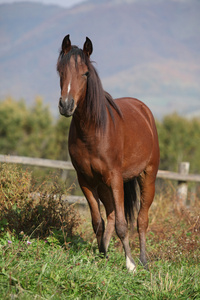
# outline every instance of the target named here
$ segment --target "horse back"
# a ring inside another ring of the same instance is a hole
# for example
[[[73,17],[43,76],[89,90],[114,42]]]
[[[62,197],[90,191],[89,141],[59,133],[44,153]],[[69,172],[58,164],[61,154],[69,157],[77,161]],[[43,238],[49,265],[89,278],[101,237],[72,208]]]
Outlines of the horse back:
[[[123,116],[126,118],[129,116],[132,118],[137,118],[137,122],[139,123],[144,121],[149,123],[149,124],[153,129],[155,124],[154,118],[151,111],[146,104],[139,100],[135,98],[125,97],[127,98],[119,98],[115,99],[116,104],[117,104],[121,111]],[[154,132],[157,133],[157,132],[158,131]]]

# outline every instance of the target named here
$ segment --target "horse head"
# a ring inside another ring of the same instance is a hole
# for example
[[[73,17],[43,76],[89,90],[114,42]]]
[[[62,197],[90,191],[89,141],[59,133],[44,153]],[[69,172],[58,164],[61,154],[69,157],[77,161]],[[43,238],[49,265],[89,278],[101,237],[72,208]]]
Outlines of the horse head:
[[[63,40],[60,53],[57,64],[57,70],[59,74],[60,78],[61,98],[60,96],[58,108],[59,107],[60,114],[68,117],[72,116],[75,111],[77,106],[83,101],[86,95],[87,88],[87,84],[89,73],[89,58],[93,50],[92,41],[87,37],[82,50],[76,46],[72,46],[70,39],[68,34]]]

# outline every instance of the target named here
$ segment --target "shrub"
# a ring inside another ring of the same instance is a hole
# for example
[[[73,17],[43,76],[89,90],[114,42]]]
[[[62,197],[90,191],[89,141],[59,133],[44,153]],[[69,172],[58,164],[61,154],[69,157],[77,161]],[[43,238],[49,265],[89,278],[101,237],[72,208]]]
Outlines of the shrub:
[[[17,234],[23,231],[27,235],[46,237],[53,230],[58,230],[62,229],[62,232],[68,235],[72,235],[74,230],[79,225],[79,218],[73,206],[68,204],[68,202],[63,200],[63,194],[66,193],[67,189],[65,185],[57,182],[57,178],[55,176],[44,182],[34,191],[33,190],[35,186],[32,182],[32,178],[31,173],[27,170],[23,170],[14,165],[2,164],[0,168],[0,230],[2,231],[6,230],[13,231]]]

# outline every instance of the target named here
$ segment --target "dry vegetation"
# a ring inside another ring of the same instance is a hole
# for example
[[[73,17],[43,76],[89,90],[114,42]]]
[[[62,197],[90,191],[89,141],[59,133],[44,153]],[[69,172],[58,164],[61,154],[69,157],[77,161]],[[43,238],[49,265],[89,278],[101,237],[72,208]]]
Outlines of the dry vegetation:
[[[66,234],[72,236],[79,223],[79,218],[77,213],[73,206],[69,206],[67,201],[62,201],[62,195],[71,191],[64,183],[60,182],[58,177],[55,175],[50,176],[47,181],[45,181],[41,184],[34,183],[32,180],[31,172],[27,170],[22,170],[14,165],[2,164],[0,171],[0,229],[4,231],[14,232],[18,235],[23,232],[34,237],[44,238],[50,234],[52,230],[62,230]]]

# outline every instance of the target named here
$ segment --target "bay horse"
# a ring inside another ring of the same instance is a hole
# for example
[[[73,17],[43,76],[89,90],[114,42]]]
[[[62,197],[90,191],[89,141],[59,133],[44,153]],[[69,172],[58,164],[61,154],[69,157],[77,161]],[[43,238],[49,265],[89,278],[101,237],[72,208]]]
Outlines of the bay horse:
[[[87,37],[82,49],[72,45],[68,34],[63,40],[57,63],[57,69],[60,79],[61,96],[59,100],[59,108],[60,114],[66,117],[72,116],[68,141],[68,147],[72,163],[76,171],[79,184],[88,202],[90,208],[93,228],[96,235],[99,251],[106,254],[114,228],[121,241],[125,252],[127,270],[135,272],[136,266],[131,254],[128,232],[128,221],[133,223],[133,211],[136,204],[136,181],[140,191],[140,205],[137,222],[140,244],[140,261],[147,268],[146,249],[146,232],[148,224],[148,211],[154,197],[156,176],[159,163],[159,146],[157,132],[153,115],[147,106],[142,102],[134,98],[125,98],[113,99],[103,88],[99,76],[90,59],[93,49],[92,41]],[[106,229],[99,209],[100,199],[105,208],[107,219]]]

